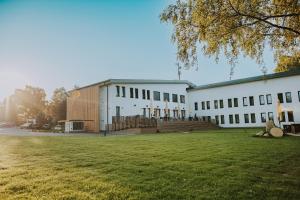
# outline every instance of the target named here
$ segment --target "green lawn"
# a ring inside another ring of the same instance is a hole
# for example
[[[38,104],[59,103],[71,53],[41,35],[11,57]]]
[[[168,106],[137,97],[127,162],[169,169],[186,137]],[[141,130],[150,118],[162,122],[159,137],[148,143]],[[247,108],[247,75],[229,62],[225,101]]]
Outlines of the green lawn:
[[[87,136],[59,137],[16,137],[0,136],[0,199],[139,199],[168,199],[172,200],[181,199],[300,199],[300,138],[292,137],[287,137],[280,139],[251,137],[257,130],[249,130],[234,129],[195,133],[161,134],[155,134],[128,136],[94,137]]]

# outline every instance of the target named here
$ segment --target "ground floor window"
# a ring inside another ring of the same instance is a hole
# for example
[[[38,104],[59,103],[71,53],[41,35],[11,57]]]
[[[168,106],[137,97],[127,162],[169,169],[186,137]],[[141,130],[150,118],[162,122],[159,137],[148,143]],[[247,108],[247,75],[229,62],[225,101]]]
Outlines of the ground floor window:
[[[154,116],[158,118],[161,116],[160,113],[160,109],[159,108],[155,108],[154,111]]]
[[[82,122],[73,122],[73,130],[83,130],[84,128],[84,123]]]
[[[268,112],[268,119],[274,121],[274,117],[273,112]]]
[[[245,123],[249,123],[249,114],[244,114],[244,121]]]
[[[293,111],[289,111],[287,112],[288,118],[289,123],[290,122],[294,122],[294,118]]]
[[[225,124],[225,119],[224,115],[221,115],[221,124]]]
[[[266,122],[266,113],[261,113],[261,122],[264,123]]]
[[[143,116],[146,117],[146,108],[143,108]]]
[[[233,124],[233,115],[229,115],[229,123],[232,124]]]
[[[285,113],[286,112],[281,112],[279,121],[282,122],[286,122]]]
[[[218,126],[219,123],[219,116],[216,115],[215,117],[215,121]]]
[[[235,114],[235,120],[236,124],[239,124],[240,122],[239,118],[239,114]]]
[[[255,113],[251,113],[251,123],[256,123],[256,118]]]
[[[181,110],[181,115],[182,119],[184,119],[186,114],[185,111],[186,110]]]
[[[116,116],[119,117],[120,117],[120,106],[116,106]]]

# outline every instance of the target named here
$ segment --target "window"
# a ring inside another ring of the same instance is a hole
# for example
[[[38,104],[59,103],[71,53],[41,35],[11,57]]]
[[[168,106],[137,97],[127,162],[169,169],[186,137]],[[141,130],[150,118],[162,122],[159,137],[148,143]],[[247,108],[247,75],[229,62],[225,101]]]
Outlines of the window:
[[[245,106],[243,107],[248,106],[248,98],[247,97],[243,97],[243,106]]]
[[[206,102],[207,110],[211,109],[210,108],[210,101],[208,101]]]
[[[150,100],[150,90],[147,90],[147,99]]]
[[[249,114],[244,114],[244,119],[245,123],[249,123]]]
[[[214,108],[217,109],[218,109],[218,100],[214,100]]]
[[[285,112],[281,112],[280,117],[280,122],[285,122],[286,121],[285,116]]]
[[[153,91],[153,97],[155,101],[160,101],[160,92],[156,91]]]
[[[178,95],[176,94],[172,94],[172,101],[174,102],[178,102]]]
[[[281,104],[282,103],[284,102],[283,99],[283,93],[279,93],[277,94],[278,100]]]
[[[265,100],[264,95],[260,95],[259,97],[260,105],[265,105]]]
[[[255,97],[251,96],[249,98],[249,104],[250,106],[254,106],[254,98]]]
[[[286,103],[291,103],[292,101],[292,99],[291,92],[287,92],[285,93],[286,97]]]
[[[83,130],[84,128],[84,123],[82,122],[73,122],[73,130]]]
[[[198,109],[198,103],[196,102],[195,101],[194,106],[195,111],[199,110]]]
[[[139,97],[138,88],[135,88],[135,98],[138,99]]]
[[[146,99],[146,90],[144,89],[142,89],[142,99]]]
[[[207,116],[208,122],[211,122],[211,116]]]
[[[233,115],[229,115],[229,123],[232,124],[233,124]]]
[[[266,96],[267,100],[267,104],[272,104],[272,98],[271,94],[267,94]]]
[[[126,91],[125,86],[122,86],[122,97],[126,97]]]
[[[203,101],[201,102],[202,106],[202,110],[205,110],[205,102]]]
[[[185,96],[184,95],[180,95],[180,103],[185,103]]]
[[[134,98],[134,95],[133,88],[130,88],[130,98]]]
[[[116,97],[120,97],[120,86],[116,86]]]
[[[231,108],[232,106],[232,99],[228,99],[228,107]]]
[[[239,116],[239,114],[235,114],[235,123],[238,124],[240,123]]]
[[[170,93],[163,93],[163,100],[169,102],[170,101],[169,94]]]
[[[224,115],[221,115],[221,124],[225,124],[225,120]]]
[[[270,120],[274,121],[274,117],[273,112],[268,112],[268,120]]]
[[[116,116],[119,117],[120,117],[120,106],[116,106]]]
[[[256,123],[256,118],[255,113],[251,113],[251,123]]]
[[[219,116],[217,115],[216,114],[215,119],[216,125],[220,124],[219,123]]]
[[[219,102],[220,108],[224,108],[224,105],[223,100],[219,100]]]
[[[266,113],[261,113],[261,122],[264,123],[266,122]]]
[[[288,118],[289,123],[290,122],[294,122],[294,118],[293,111],[289,111],[287,112]]]
[[[234,98],[234,107],[238,107],[238,98]]]
[[[146,108],[143,108],[143,117],[146,117]]]
[[[300,103],[300,91],[298,91],[298,99]]]

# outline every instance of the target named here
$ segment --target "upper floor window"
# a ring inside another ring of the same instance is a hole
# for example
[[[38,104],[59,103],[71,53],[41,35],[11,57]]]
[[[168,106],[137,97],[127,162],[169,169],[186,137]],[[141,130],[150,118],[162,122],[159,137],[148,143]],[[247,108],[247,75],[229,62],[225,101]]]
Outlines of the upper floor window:
[[[169,102],[170,100],[169,93],[163,93],[163,100]]]
[[[286,97],[286,103],[291,103],[292,101],[292,97],[291,92],[287,92],[285,93]]]
[[[185,103],[185,96],[184,95],[180,95],[180,103]]]
[[[267,104],[272,104],[272,98],[271,94],[267,94],[266,96],[267,100]]]
[[[196,102],[195,101],[194,106],[195,111],[199,110],[198,109],[198,103]]]
[[[205,102],[203,101],[201,102],[202,106],[202,110],[205,110]]]
[[[119,97],[120,97],[120,86],[116,86],[116,96]]]
[[[247,97],[243,97],[243,106],[248,106],[248,98]]]
[[[142,91],[142,99],[146,99],[146,90],[144,88]]]
[[[174,102],[178,102],[178,95],[176,94],[172,94],[172,101]]]
[[[294,118],[293,111],[289,111],[287,112],[288,118],[289,123],[290,122],[294,122]]]
[[[261,122],[264,123],[266,122],[266,113],[261,113]]]
[[[249,123],[249,114],[244,114],[244,121],[245,123]]]
[[[238,124],[240,123],[239,116],[239,114],[235,114],[235,123]]]
[[[134,89],[132,88],[130,88],[130,98],[134,98]]]
[[[217,109],[218,109],[218,100],[214,100],[214,108]]]
[[[126,97],[126,91],[125,86],[122,86],[122,97]]]
[[[219,102],[220,108],[224,108],[224,104],[223,100],[219,100]]]
[[[207,110],[211,109],[210,108],[210,101],[208,101],[206,102]]]
[[[238,107],[238,98],[234,98],[234,107]]]
[[[298,97],[300,103],[300,91],[298,91]]]
[[[228,99],[228,107],[231,108],[232,106],[232,99]]]
[[[256,123],[256,118],[255,113],[251,113],[250,117],[251,115],[251,123]]]
[[[232,124],[233,124],[233,115],[231,113],[229,116],[229,123]]]
[[[147,99],[150,100],[150,90],[147,90]]]
[[[251,96],[249,98],[249,104],[250,106],[254,106],[254,98],[255,97]]]
[[[260,105],[265,105],[265,100],[264,95],[260,95],[259,97]]]
[[[278,100],[281,104],[282,103],[284,102],[283,99],[283,93],[279,93],[277,94]]]
[[[139,95],[138,88],[135,88],[135,98],[138,99],[139,97]]]
[[[160,101],[160,92],[156,91],[153,91],[153,99],[156,101]]]

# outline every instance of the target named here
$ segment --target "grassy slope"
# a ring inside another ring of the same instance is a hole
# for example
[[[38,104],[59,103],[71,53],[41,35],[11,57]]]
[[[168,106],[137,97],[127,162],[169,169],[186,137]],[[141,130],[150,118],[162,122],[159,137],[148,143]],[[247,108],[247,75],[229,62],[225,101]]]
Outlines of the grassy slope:
[[[279,139],[256,138],[251,136],[255,130],[220,130],[220,131],[185,134],[167,134],[109,137],[10,137],[0,136],[0,199],[20,199],[24,198],[41,199],[178,199],[200,199],[204,198],[213,199],[273,199],[300,199],[300,138],[290,137]]]

